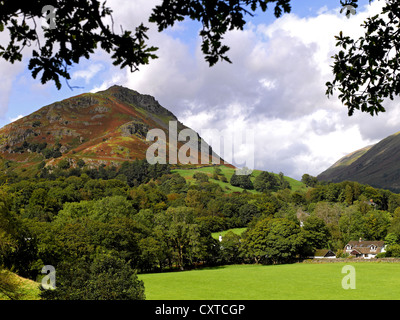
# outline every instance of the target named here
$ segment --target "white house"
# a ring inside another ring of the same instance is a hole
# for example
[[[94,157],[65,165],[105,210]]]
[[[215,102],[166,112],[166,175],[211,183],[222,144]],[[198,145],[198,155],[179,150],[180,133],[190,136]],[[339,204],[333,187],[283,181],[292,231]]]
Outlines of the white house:
[[[349,241],[346,245],[344,249],[344,251],[357,258],[361,258],[368,259],[375,258],[378,253],[385,252],[385,246],[384,241],[365,241],[360,238],[358,241]]]

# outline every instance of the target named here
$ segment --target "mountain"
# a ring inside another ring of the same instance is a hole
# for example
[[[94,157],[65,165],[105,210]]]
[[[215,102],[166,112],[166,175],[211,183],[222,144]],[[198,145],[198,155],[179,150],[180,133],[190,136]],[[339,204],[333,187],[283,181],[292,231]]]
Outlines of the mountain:
[[[318,180],[337,182],[348,180],[370,185],[377,188],[389,189],[394,192],[400,192],[400,131],[382,140],[376,144],[356,151],[342,158],[324,172],[317,176]]]
[[[178,134],[182,129],[189,129],[179,121],[173,113],[161,106],[155,98],[149,95],[145,95],[121,86],[113,86],[106,90],[95,93],[85,93],[43,107],[29,115],[7,125],[0,129],[0,157],[5,168],[20,168],[23,172],[44,161],[46,166],[55,165],[63,159],[67,159],[70,165],[74,166],[80,158],[89,166],[107,165],[111,164],[116,166],[125,161],[146,158],[146,150],[155,142],[146,140],[147,132],[152,129],[161,129],[166,135],[168,152],[169,122],[176,121]],[[213,156],[217,156],[206,143],[205,145]],[[187,142],[178,142],[178,150],[181,146]],[[200,153],[200,142],[197,149]],[[201,140],[197,133],[197,139]]]

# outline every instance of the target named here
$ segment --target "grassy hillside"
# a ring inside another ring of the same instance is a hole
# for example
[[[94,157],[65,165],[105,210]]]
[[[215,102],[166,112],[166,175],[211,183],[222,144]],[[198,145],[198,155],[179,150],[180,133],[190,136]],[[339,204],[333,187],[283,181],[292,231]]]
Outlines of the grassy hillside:
[[[189,182],[194,182],[193,175],[197,172],[201,172],[207,174],[209,177],[210,181],[219,184],[222,188],[224,190],[229,193],[232,192],[241,192],[245,189],[238,187],[232,186],[229,182],[231,178],[235,171],[234,168],[223,165],[216,166],[210,166],[198,168],[180,168],[172,170],[173,173],[179,173],[183,177]],[[289,177],[284,177],[289,183],[293,191],[298,191],[307,189],[304,183]],[[222,175],[226,177],[228,182],[223,182],[219,177],[219,180],[212,179],[214,171],[216,167],[220,168]],[[259,170],[253,170],[251,177],[252,182],[254,182],[254,179],[263,171]],[[257,191],[253,190],[248,190],[248,192],[257,193]]]
[[[21,277],[7,270],[2,270],[4,271],[0,271],[2,277],[5,277],[9,283],[17,287],[18,300],[40,300],[39,293],[39,285],[37,282],[27,279]],[[0,290],[0,300],[12,300],[8,296],[4,294]]]
[[[345,156],[335,163],[332,167],[333,168],[341,166],[346,166],[350,165],[362,156],[371,149],[373,145],[371,145],[364,148],[360,149]]]
[[[224,266],[191,271],[154,274],[143,274],[138,277],[144,281],[146,292],[146,299],[153,300],[161,299],[172,300],[254,300],[285,300],[289,299],[298,300],[363,300],[378,299],[397,300],[400,296],[400,269],[398,263],[350,262],[339,263],[272,265],[265,266],[261,265],[238,265]],[[356,289],[343,289],[341,283],[346,274],[341,272],[345,264],[354,266],[356,274]]]
[[[389,189],[393,192],[400,192],[400,134],[396,133],[382,140],[378,143],[372,146],[364,148],[346,156],[338,161],[332,166],[317,176],[319,180],[335,182],[339,182],[348,180],[370,185],[375,188]]]

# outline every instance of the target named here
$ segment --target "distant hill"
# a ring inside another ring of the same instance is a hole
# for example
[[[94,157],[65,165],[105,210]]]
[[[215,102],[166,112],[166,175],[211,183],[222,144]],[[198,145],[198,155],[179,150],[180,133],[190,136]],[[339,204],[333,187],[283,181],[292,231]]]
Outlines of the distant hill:
[[[46,166],[56,165],[61,159],[67,159],[71,166],[75,166],[79,159],[84,160],[86,165],[91,166],[107,165],[111,164],[117,166],[122,162],[138,159],[145,159],[147,149],[155,142],[146,141],[147,131],[156,128],[163,130],[168,140],[169,128],[169,121],[177,121],[177,128],[179,132],[187,127],[180,122],[173,113],[161,106],[155,98],[149,95],[145,95],[121,86],[113,86],[106,90],[95,93],[86,93],[45,106],[33,113],[5,126],[0,129],[0,156],[4,169],[11,168],[19,173],[28,172],[44,161]],[[178,148],[185,143],[178,141]]]
[[[356,151],[342,158],[325,171],[320,174],[317,178],[324,181],[339,182],[348,180],[370,185],[373,187],[387,189],[396,192],[400,192],[400,131],[382,140],[376,144]]]

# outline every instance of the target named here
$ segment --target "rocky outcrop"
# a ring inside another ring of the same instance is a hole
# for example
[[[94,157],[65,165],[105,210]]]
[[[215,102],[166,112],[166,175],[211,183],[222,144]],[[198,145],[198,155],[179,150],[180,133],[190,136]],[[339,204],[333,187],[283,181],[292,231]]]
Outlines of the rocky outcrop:
[[[100,106],[97,106],[88,112],[91,113],[96,114],[96,113],[98,114],[107,113],[111,111],[111,108],[109,107],[98,105]]]
[[[170,111],[161,106],[157,100],[152,96],[144,94],[141,94],[133,90],[128,89],[121,86],[112,86],[106,91],[119,100],[126,103],[134,105],[147,111],[154,114],[161,115],[165,115],[170,116],[176,118]]]
[[[78,137],[79,135],[76,131],[76,130],[68,128],[56,128],[58,129],[54,129],[50,131],[49,131],[51,135],[57,138],[61,138],[64,136],[74,137]]]
[[[78,109],[87,108],[100,103],[100,101],[93,95],[95,94],[86,94],[71,98],[65,101],[66,102],[66,106],[73,109]]]
[[[131,122],[126,123],[120,127],[122,137],[123,136],[131,136],[135,134],[142,137],[146,137],[147,133],[149,129],[148,125],[145,124],[140,122],[135,121],[131,121]]]
[[[14,128],[14,130],[8,135],[3,137],[2,142],[0,147],[3,147],[7,145],[10,146],[14,146],[24,141],[28,138],[35,135],[39,135],[41,131],[37,132],[32,129]]]

